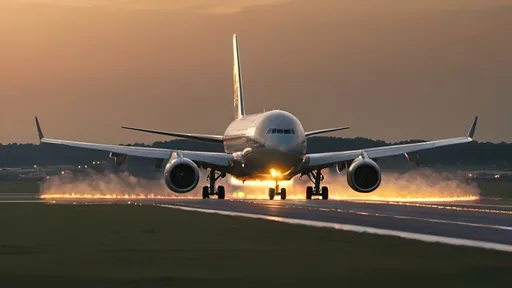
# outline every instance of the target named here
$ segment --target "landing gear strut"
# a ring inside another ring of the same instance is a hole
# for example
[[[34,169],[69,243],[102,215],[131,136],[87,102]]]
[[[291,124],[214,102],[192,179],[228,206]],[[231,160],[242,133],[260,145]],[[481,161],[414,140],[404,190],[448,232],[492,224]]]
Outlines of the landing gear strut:
[[[281,200],[285,200],[286,198],[286,188],[281,188],[280,190],[278,181],[276,181],[275,188],[269,188],[269,192],[268,195],[270,200],[273,200],[276,194],[281,196]]]
[[[215,170],[211,169],[208,176],[207,175],[207,180],[209,180],[209,186],[203,186],[202,195],[202,199],[207,199],[211,196],[216,195],[218,196],[218,199],[225,199],[225,187],[221,185],[216,188],[215,185],[216,181],[227,176],[226,175],[225,173],[221,173],[217,174]]]
[[[321,169],[314,171],[308,173],[307,175],[310,180],[314,185],[314,187],[312,186],[307,186],[306,191],[306,199],[311,200],[313,195],[314,196],[322,196],[322,200],[327,200],[329,195],[328,188],[329,187],[325,186],[320,187],[320,183],[324,180],[324,176],[321,173]]]

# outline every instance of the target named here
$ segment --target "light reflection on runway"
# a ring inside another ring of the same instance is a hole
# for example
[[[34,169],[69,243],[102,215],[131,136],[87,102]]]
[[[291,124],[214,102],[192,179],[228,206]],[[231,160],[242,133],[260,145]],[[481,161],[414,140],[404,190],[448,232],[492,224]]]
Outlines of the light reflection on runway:
[[[151,197],[155,195],[135,195],[123,197],[79,197],[59,197],[39,199],[37,195],[22,194],[16,195],[8,194],[0,195],[0,201],[41,201],[54,204],[110,204],[165,205],[195,209],[200,209],[225,213],[242,213],[287,219],[292,219],[325,223],[351,225],[411,233],[497,243],[507,245],[512,245],[512,206],[505,202],[491,201],[424,202],[382,201],[358,200],[354,201],[344,200],[276,200],[246,199],[200,199],[189,197]]]

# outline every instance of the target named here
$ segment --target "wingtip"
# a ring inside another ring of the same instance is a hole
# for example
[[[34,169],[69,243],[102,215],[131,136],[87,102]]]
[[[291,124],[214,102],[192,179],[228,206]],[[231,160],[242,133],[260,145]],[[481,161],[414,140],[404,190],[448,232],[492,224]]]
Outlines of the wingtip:
[[[467,136],[469,138],[473,139],[475,133],[478,120],[478,116],[475,116],[475,117],[472,124]]]
[[[128,126],[123,126],[120,128],[128,130],[137,130],[135,131],[139,130],[140,130],[140,129]]]
[[[37,116],[35,116],[36,127],[38,132],[38,136],[40,141],[44,138],[44,135],[40,126],[40,124]]]

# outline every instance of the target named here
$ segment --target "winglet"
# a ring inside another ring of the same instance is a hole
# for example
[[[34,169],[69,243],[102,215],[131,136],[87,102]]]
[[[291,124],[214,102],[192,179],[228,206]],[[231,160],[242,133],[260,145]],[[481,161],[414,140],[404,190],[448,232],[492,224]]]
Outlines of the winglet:
[[[472,139],[474,135],[476,129],[478,118],[478,116],[475,116],[474,120],[470,129],[468,133],[467,137]]]
[[[233,34],[233,74],[234,96],[234,100],[235,114],[237,120],[245,115],[244,97],[243,95],[242,80],[242,76],[240,62],[240,56],[239,52],[238,39],[236,34]]]
[[[39,140],[42,140],[44,137],[44,135],[40,126],[40,124],[37,116],[36,115],[35,120],[37,129],[39,138]]]

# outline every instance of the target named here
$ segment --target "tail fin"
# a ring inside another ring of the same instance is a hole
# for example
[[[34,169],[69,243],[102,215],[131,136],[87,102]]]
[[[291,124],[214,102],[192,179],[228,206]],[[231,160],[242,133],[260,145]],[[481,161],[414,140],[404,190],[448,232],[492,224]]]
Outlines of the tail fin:
[[[234,97],[235,117],[238,119],[245,115],[244,99],[243,95],[242,82],[242,77],[241,73],[240,60],[239,52],[237,35],[235,33],[233,36],[233,55],[234,59],[233,66],[233,70],[234,92]]]

